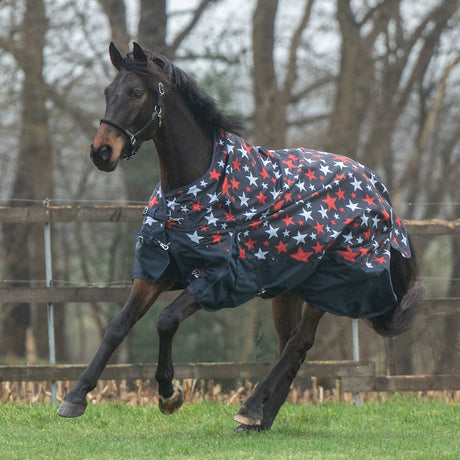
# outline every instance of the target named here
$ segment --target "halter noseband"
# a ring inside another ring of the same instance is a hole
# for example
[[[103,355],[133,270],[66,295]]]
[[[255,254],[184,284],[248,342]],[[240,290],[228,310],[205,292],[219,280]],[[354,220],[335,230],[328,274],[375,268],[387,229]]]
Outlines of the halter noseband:
[[[111,120],[104,118],[100,119],[100,123],[105,123],[110,125],[123,133],[130,140],[131,146],[129,150],[122,155],[122,159],[127,160],[133,157],[136,153],[142,144],[142,141],[138,143],[137,137],[143,133],[153,122],[156,119],[158,119],[158,127],[161,127],[162,111],[162,99],[164,95],[164,86],[162,82],[158,82],[158,99],[151,116],[144,125],[144,126],[134,133],[120,126]]]

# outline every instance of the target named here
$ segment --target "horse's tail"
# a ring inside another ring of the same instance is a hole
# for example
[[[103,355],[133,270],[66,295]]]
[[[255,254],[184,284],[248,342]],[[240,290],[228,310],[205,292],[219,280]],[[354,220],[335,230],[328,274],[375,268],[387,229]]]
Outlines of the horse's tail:
[[[365,321],[380,335],[388,337],[397,335],[406,331],[410,328],[419,309],[419,306],[425,292],[425,288],[423,284],[415,282],[418,271],[418,267],[414,249],[409,238],[409,244],[411,251],[411,258],[405,258],[396,250],[391,247],[390,260],[390,271],[393,288],[398,300],[396,306],[390,311],[380,316],[370,318]]]

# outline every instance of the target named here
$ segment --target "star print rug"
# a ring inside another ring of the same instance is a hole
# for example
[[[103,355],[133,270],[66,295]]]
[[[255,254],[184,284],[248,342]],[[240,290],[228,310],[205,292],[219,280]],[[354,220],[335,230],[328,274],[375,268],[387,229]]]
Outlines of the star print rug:
[[[272,297],[290,290],[312,305],[334,314],[356,318],[380,315],[391,309],[396,303],[390,277],[390,247],[399,251],[404,258],[411,256],[405,227],[393,211],[387,190],[377,175],[359,163],[346,157],[302,148],[272,151],[250,145],[234,134],[223,133],[216,140],[210,167],[203,177],[187,186],[166,193],[157,185],[144,212],[144,221],[136,246],[136,261],[132,278],[141,278],[153,283],[161,279],[170,280],[189,290],[202,308],[210,311],[237,306],[256,296]]]

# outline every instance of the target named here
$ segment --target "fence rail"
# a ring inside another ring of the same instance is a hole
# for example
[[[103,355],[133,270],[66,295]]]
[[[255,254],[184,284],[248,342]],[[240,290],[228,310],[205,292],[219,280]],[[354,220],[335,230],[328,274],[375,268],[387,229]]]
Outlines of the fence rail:
[[[75,206],[26,206],[22,207],[14,206],[0,206],[0,223],[34,223],[57,222],[140,222],[142,218],[142,212],[144,206],[131,205],[121,206]],[[460,234],[460,219],[448,221],[439,219],[430,219],[421,221],[411,220],[405,220],[404,222],[410,233],[414,235],[419,234],[441,235],[448,234]]]
[[[340,381],[341,392],[388,392],[411,391],[453,391],[460,390],[460,374],[446,375],[427,375],[381,376],[375,375],[375,364],[370,361],[314,361],[303,364],[296,378],[296,382],[310,387],[314,381],[327,389],[337,388],[337,380]],[[274,363],[258,362],[254,363],[203,363],[175,364],[175,379],[202,379],[215,380],[261,379],[267,375]],[[55,365],[53,366],[0,366],[0,381],[21,382],[60,381],[75,381],[87,366],[81,365]],[[101,380],[152,380],[156,370],[156,364],[123,364],[121,365],[110,365],[105,368],[101,376]]]

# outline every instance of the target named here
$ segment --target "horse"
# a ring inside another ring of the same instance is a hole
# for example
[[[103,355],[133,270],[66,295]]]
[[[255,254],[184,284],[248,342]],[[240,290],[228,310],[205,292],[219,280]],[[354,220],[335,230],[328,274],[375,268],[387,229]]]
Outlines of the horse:
[[[90,149],[90,158],[98,169],[107,172],[115,170],[121,160],[133,157],[143,142],[153,140],[159,160],[160,180],[143,212],[143,226],[137,237],[132,287],[126,303],[109,325],[94,358],[80,376],[76,385],[65,397],[56,412],[65,418],[83,415],[87,405],[86,396],[94,388],[110,357],[132,327],[166,290],[182,289],[177,298],[160,313],[157,325],[159,337],[158,363],[155,377],[158,384],[159,408],[163,414],[174,414],[183,404],[183,391],[173,379],[172,343],[180,323],[199,310],[213,311],[237,306],[257,296],[271,299],[272,314],[279,344],[278,361],[233,417],[239,425],[234,432],[250,432],[270,429],[290,390],[291,384],[314,342],[316,329],[325,312],[363,319],[381,336],[392,336],[405,332],[411,325],[425,290],[416,280],[417,266],[414,250],[404,225],[393,211],[387,190],[375,173],[348,157],[300,148],[274,151],[251,145],[237,134],[241,127],[237,119],[222,112],[215,101],[186,73],[165,57],[134,44],[132,52],[123,57],[114,44],[110,42],[109,51],[112,64],[118,72],[114,80],[105,88],[106,110]]]

